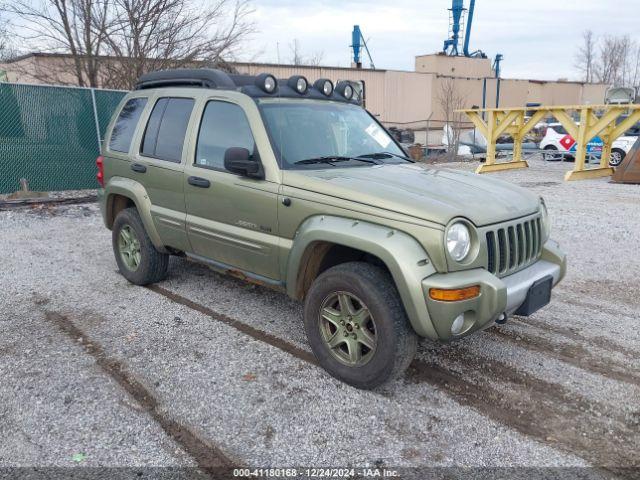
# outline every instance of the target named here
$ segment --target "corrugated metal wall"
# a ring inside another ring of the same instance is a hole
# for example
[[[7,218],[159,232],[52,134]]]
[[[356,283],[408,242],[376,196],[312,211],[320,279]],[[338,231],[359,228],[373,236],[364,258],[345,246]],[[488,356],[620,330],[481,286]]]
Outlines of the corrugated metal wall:
[[[354,69],[260,64],[234,64],[239,72],[253,75],[265,72],[269,72],[280,78],[286,78],[298,74],[305,75],[311,82],[321,78],[328,78],[335,82],[342,80],[364,81],[366,85],[367,109],[388,125],[417,129],[440,128],[445,117],[441,105],[442,87],[444,82],[453,80],[460,96],[464,99],[464,109],[482,105],[483,80],[478,78],[448,77],[427,73],[393,71],[385,70],[358,70]],[[530,102],[538,102],[546,105],[589,104],[603,103],[607,87],[603,85],[586,85],[570,82],[539,82],[527,80],[501,79],[500,107],[521,107]],[[496,104],[497,80],[490,77],[487,81],[486,104],[487,108],[493,108]]]

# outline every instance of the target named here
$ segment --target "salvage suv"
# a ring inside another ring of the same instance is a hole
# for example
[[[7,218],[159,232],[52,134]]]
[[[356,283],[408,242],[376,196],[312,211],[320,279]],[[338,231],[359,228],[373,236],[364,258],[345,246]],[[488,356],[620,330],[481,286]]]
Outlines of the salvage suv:
[[[506,320],[510,314],[527,316],[549,303],[552,289],[565,275],[566,259],[556,243],[549,239],[549,219],[544,201],[530,192],[499,180],[456,171],[433,169],[412,161],[378,121],[361,106],[360,84],[321,79],[311,84],[300,75],[282,81],[268,74],[251,77],[204,69],[155,72],[141,77],[135,90],[126,96],[108,128],[102,156],[97,160],[101,207],[106,227],[112,230],[114,256],[122,276],[139,286],[164,280],[171,255],[185,256],[219,271],[286,292],[290,297],[304,302],[304,325],[312,351],[328,373],[358,388],[373,388],[403,372],[414,357],[419,337],[442,341],[456,340]]]

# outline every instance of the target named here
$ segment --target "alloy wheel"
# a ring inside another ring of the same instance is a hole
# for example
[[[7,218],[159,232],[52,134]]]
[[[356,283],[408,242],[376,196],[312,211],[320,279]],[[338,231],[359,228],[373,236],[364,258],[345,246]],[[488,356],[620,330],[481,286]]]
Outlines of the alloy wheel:
[[[334,358],[346,365],[351,367],[364,365],[370,361],[375,354],[378,340],[375,322],[367,306],[356,296],[348,292],[341,291],[330,294],[321,304],[319,315],[319,327],[325,345]]]
[[[141,260],[141,253],[140,242],[133,228],[129,225],[124,225],[120,230],[118,238],[118,248],[121,258],[127,269],[134,271],[138,270]]]

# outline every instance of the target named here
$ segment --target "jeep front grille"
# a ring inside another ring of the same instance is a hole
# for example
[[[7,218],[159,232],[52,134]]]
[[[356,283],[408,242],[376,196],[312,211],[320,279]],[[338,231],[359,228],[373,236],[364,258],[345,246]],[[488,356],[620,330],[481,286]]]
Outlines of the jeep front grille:
[[[505,276],[516,272],[537,261],[542,250],[542,233],[540,217],[498,227],[486,233],[488,260],[487,270],[497,276]]]

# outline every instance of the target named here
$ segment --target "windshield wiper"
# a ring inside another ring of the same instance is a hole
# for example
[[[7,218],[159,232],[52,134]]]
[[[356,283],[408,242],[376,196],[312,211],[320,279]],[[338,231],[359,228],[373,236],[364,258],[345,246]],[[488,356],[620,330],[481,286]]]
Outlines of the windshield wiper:
[[[295,165],[316,164],[329,164],[333,166],[334,163],[350,161],[358,161],[373,164],[378,164],[378,162],[364,158],[357,157],[337,156],[324,156],[320,157],[302,160],[294,162]]]
[[[415,164],[415,161],[405,156],[396,154],[391,152],[378,152],[374,153],[361,155],[357,158],[367,158],[378,159],[391,158],[395,157]]]

